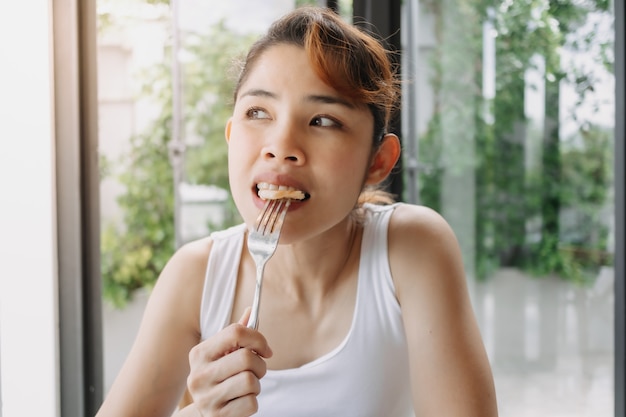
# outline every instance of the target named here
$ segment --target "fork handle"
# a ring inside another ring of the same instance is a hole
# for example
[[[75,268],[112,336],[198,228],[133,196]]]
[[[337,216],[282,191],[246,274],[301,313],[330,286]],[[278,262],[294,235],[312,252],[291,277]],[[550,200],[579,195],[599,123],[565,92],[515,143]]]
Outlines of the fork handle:
[[[259,321],[259,313],[262,283],[264,265],[256,267],[256,285],[252,308],[251,309],[251,313],[246,327],[256,330],[258,329]]]

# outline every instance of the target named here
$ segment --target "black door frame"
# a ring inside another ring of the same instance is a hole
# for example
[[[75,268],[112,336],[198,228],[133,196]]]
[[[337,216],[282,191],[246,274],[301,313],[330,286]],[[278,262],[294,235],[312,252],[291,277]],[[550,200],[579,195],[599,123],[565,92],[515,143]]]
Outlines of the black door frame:
[[[394,52],[392,58],[400,74],[401,72],[400,53],[394,53],[402,50],[401,37],[401,20],[402,0],[396,0],[381,1],[373,0],[353,0],[353,20],[354,24],[361,27],[366,30],[375,31],[375,35],[383,40],[387,49]],[[386,189],[400,200],[403,199],[404,182],[403,179],[403,162],[401,157],[396,166],[392,172],[386,185]],[[398,111],[391,123],[390,131],[398,136],[402,143],[401,112]]]

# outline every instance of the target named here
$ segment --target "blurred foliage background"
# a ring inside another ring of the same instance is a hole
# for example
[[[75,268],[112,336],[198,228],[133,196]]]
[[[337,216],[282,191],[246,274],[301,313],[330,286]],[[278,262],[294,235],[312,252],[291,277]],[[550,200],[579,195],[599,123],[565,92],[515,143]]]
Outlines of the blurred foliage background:
[[[600,266],[612,264],[606,208],[611,203],[613,131],[580,119],[575,133],[565,139],[559,129],[560,85],[567,83],[574,87],[581,105],[597,81],[592,72],[563,66],[561,49],[594,50],[593,59],[607,69],[612,68],[612,39],[600,39],[592,27],[581,37],[570,36],[589,23],[592,14],[608,12],[609,1],[461,0],[456,7],[462,22],[464,43],[444,42],[443,2],[424,0],[420,4],[436,17],[434,31],[439,45],[430,62],[432,72],[430,84],[435,93],[435,112],[420,140],[418,160],[425,168],[419,177],[421,203],[440,211],[443,171],[461,166],[470,167],[476,175],[476,208],[474,253],[477,277],[486,280],[497,267],[517,267],[539,276],[555,274],[578,283],[588,282]],[[117,202],[124,214],[122,224],[104,223],[102,231],[102,270],[105,300],[122,308],[137,288],[151,287],[175,249],[173,179],[168,153],[172,116],[171,50],[162,64],[148,69],[141,75],[143,93],[159,103],[162,112],[144,133],[129,138],[130,147],[120,160],[101,160],[102,176],[106,176],[111,165],[121,166],[123,173],[116,179],[125,187]],[[184,80],[184,114],[186,130],[185,180],[193,184],[213,184],[228,190],[226,147],[223,128],[231,111],[236,57],[243,55],[255,37],[232,32],[221,21],[205,34],[183,33],[184,59],[181,63]],[[526,119],[524,96],[526,70],[537,65],[537,55],[543,58],[545,90],[545,120],[543,126],[534,126]],[[494,98],[484,98],[482,72],[483,25],[488,20],[497,32],[495,47],[497,76]],[[475,131],[471,154],[462,146],[450,148],[445,136],[466,128],[453,120],[466,120],[468,116],[474,121]],[[529,167],[524,141],[519,138],[532,128],[539,134],[538,164]],[[454,95],[470,83],[473,106],[455,100]],[[222,228],[240,221],[233,204],[228,202],[229,217]],[[115,16],[100,15],[101,27],[115,27]],[[469,80],[465,77],[467,65],[475,67],[476,78]],[[152,4],[169,5],[166,0],[145,0]],[[349,13],[349,2],[342,1],[342,13]],[[575,218],[566,226],[563,213]],[[297,1],[299,5],[316,1]]]

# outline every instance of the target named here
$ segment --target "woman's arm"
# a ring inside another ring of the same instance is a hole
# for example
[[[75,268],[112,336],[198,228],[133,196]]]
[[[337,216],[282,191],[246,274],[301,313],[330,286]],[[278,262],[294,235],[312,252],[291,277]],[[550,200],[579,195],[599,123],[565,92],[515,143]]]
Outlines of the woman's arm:
[[[245,327],[250,313],[248,309],[240,320],[201,342],[199,323],[201,298],[205,277],[205,272],[211,244],[207,239],[189,244],[178,251],[164,269],[150,297],[138,335],[126,361],[97,416],[102,417],[170,417],[179,404],[184,407],[175,414],[179,417],[225,415],[236,417],[251,416],[258,408],[256,397],[260,391],[259,379],[265,375],[266,369],[264,358],[270,357],[272,353],[265,338],[258,331]],[[189,396],[183,399],[186,388]]]
[[[186,379],[189,372],[189,351],[200,341],[199,324],[199,315],[201,298],[207,261],[211,246],[211,242],[207,239],[186,245],[175,254],[163,270],[152,292],[145,311],[140,328],[130,353],[96,417],[121,417],[132,416],[169,417],[175,409],[186,387]]]
[[[390,222],[389,237],[389,255],[392,273],[402,311],[409,351],[413,399],[416,415],[421,417],[438,416],[488,417],[497,416],[497,408],[492,373],[471,305],[460,251],[456,238],[448,225],[438,214],[427,208],[401,204],[395,211]]]

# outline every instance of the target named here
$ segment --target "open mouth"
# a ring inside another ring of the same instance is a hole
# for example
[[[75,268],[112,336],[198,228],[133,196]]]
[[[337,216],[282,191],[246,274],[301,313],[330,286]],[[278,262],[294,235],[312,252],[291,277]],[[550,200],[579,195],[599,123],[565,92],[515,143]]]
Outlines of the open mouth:
[[[287,199],[298,200],[302,201],[306,200],[311,196],[305,192],[292,187],[280,185],[265,183],[258,183],[257,186],[257,191],[258,195],[261,199],[268,200]]]

